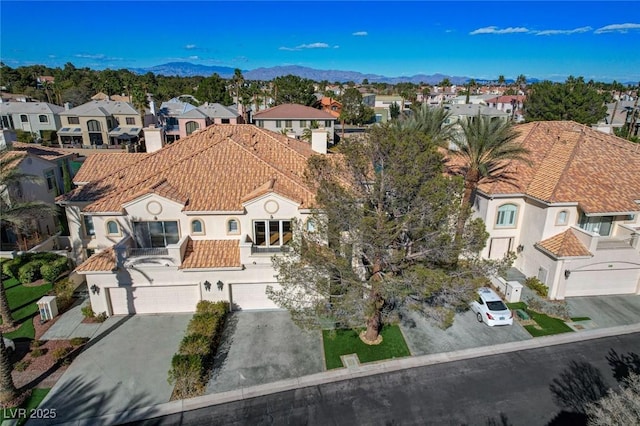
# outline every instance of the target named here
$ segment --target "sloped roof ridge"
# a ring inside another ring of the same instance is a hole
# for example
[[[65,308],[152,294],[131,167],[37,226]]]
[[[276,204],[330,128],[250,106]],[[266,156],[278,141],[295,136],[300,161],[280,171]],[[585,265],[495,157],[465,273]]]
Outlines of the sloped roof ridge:
[[[284,142],[286,141],[276,138],[271,132],[267,132],[263,129],[259,128],[256,125],[256,129],[257,129],[265,136],[275,141],[279,144],[285,147],[289,150],[296,154],[300,157],[306,161],[307,157],[295,149],[288,143],[290,141]],[[289,139],[291,138],[286,137]]]
[[[574,145],[572,150],[565,163],[562,171],[559,176],[563,176],[571,166],[575,157],[577,156],[578,152],[585,141],[585,133],[583,128],[579,136]],[[550,197],[551,200],[555,199],[556,196],[559,189],[559,182],[556,183]]]
[[[258,160],[274,170],[281,175],[287,180],[291,182],[295,185],[301,188],[307,192],[312,192],[308,187],[300,183],[295,179],[291,177],[286,173],[279,168],[274,165],[269,163],[263,159],[243,144],[236,141],[229,134],[228,140],[239,146],[241,149],[245,151]],[[274,181],[278,180],[274,178]]]

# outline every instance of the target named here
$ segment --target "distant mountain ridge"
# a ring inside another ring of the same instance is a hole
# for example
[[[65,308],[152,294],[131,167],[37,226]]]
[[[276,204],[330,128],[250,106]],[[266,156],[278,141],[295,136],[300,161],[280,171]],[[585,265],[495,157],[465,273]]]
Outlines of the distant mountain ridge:
[[[436,84],[447,78],[454,84],[460,85],[465,83],[471,78],[462,76],[450,76],[442,74],[427,75],[423,74],[408,76],[389,77],[376,74],[366,74],[355,71],[329,70],[320,70],[312,68],[299,66],[278,66],[266,68],[262,67],[252,70],[241,70],[246,80],[269,80],[290,74],[316,81],[343,82],[351,81],[359,83],[366,79],[371,83],[376,82],[394,84],[402,82]],[[219,66],[211,66],[194,64],[187,62],[172,62],[146,68],[129,68],[130,71],[140,74],[151,72],[158,75],[188,77],[197,76],[207,77],[215,73],[224,78],[232,78],[235,68]]]

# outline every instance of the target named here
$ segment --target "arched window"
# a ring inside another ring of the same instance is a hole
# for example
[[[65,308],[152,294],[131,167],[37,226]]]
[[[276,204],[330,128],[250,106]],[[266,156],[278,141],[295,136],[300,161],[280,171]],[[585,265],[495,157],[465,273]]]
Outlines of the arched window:
[[[517,206],[513,204],[504,204],[498,208],[497,214],[496,225],[498,227],[504,227],[515,226],[517,210]]]
[[[101,132],[101,127],[100,122],[99,122],[96,120],[89,120],[87,123],[87,127],[89,132]]]
[[[193,133],[195,131],[199,129],[199,125],[198,123],[193,121],[190,121],[186,123],[186,131],[187,135],[189,135]]]
[[[556,218],[556,225],[566,225],[568,222],[569,214],[567,210],[563,210],[559,212],[558,211]]]
[[[204,228],[203,224],[201,220],[196,219],[191,222],[191,230],[192,234],[203,234],[204,232]]]
[[[39,115],[39,122],[42,123],[48,123],[49,120],[48,119],[47,115],[41,114],[43,115]]]
[[[20,116],[21,122],[28,122],[28,118],[27,115],[23,114],[21,115]]]
[[[231,234],[235,234],[239,233],[239,224],[237,220],[235,219],[230,219],[227,223],[227,233]]]
[[[111,220],[109,221],[108,221],[106,225],[107,229],[107,233],[110,235],[115,235],[119,234],[119,227],[116,221]]]

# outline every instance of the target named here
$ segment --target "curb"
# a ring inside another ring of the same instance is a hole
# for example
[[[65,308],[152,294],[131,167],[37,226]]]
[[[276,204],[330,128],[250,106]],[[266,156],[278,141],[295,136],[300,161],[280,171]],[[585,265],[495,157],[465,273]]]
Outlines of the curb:
[[[480,357],[566,344],[640,332],[640,323],[636,324],[540,337],[522,341],[467,349],[444,353],[431,354],[377,362],[360,365],[358,368],[350,369],[345,368],[323,372],[311,375],[214,394],[205,395],[189,399],[174,401],[106,415],[76,420],[60,424],[72,426],[92,426],[96,424],[118,424],[156,418],[183,412],[287,391],[384,373]]]

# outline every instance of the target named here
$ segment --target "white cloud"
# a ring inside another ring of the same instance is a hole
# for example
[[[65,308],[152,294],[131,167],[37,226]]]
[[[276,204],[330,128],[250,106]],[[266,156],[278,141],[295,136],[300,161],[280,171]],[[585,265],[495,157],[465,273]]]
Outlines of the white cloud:
[[[524,27],[510,27],[501,29],[496,26],[488,26],[490,27],[485,27],[477,29],[469,33],[470,35],[487,34],[500,34],[521,33],[527,33],[531,31]]]
[[[640,24],[636,23],[626,23],[624,24],[614,24],[605,26],[597,29],[593,32],[596,34],[600,34],[614,32],[626,33],[630,30],[640,30]]]
[[[48,55],[48,57],[54,59],[52,58],[56,58],[56,55],[50,54],[52,55]]]
[[[104,59],[107,57],[103,54],[76,54],[75,57],[87,59]]]
[[[191,60],[197,60],[200,58],[196,55],[191,55],[193,56],[189,56],[188,59]]]
[[[191,50],[196,48],[197,46],[194,44],[186,44],[184,48],[188,50]]]
[[[588,26],[584,26],[586,27],[581,27],[569,30],[547,30],[537,31],[535,34],[539,36],[556,35],[568,35],[588,32],[592,30],[592,27]]]
[[[364,31],[358,31],[351,34],[354,36],[368,36],[368,32]]]
[[[315,43],[308,44],[304,44],[294,47],[287,47],[283,46],[279,48],[279,50],[292,51],[297,51],[305,49],[320,49],[329,48],[329,45],[327,43],[317,42]]]
[[[337,45],[334,45],[333,48],[335,49],[337,49],[341,46]]]

